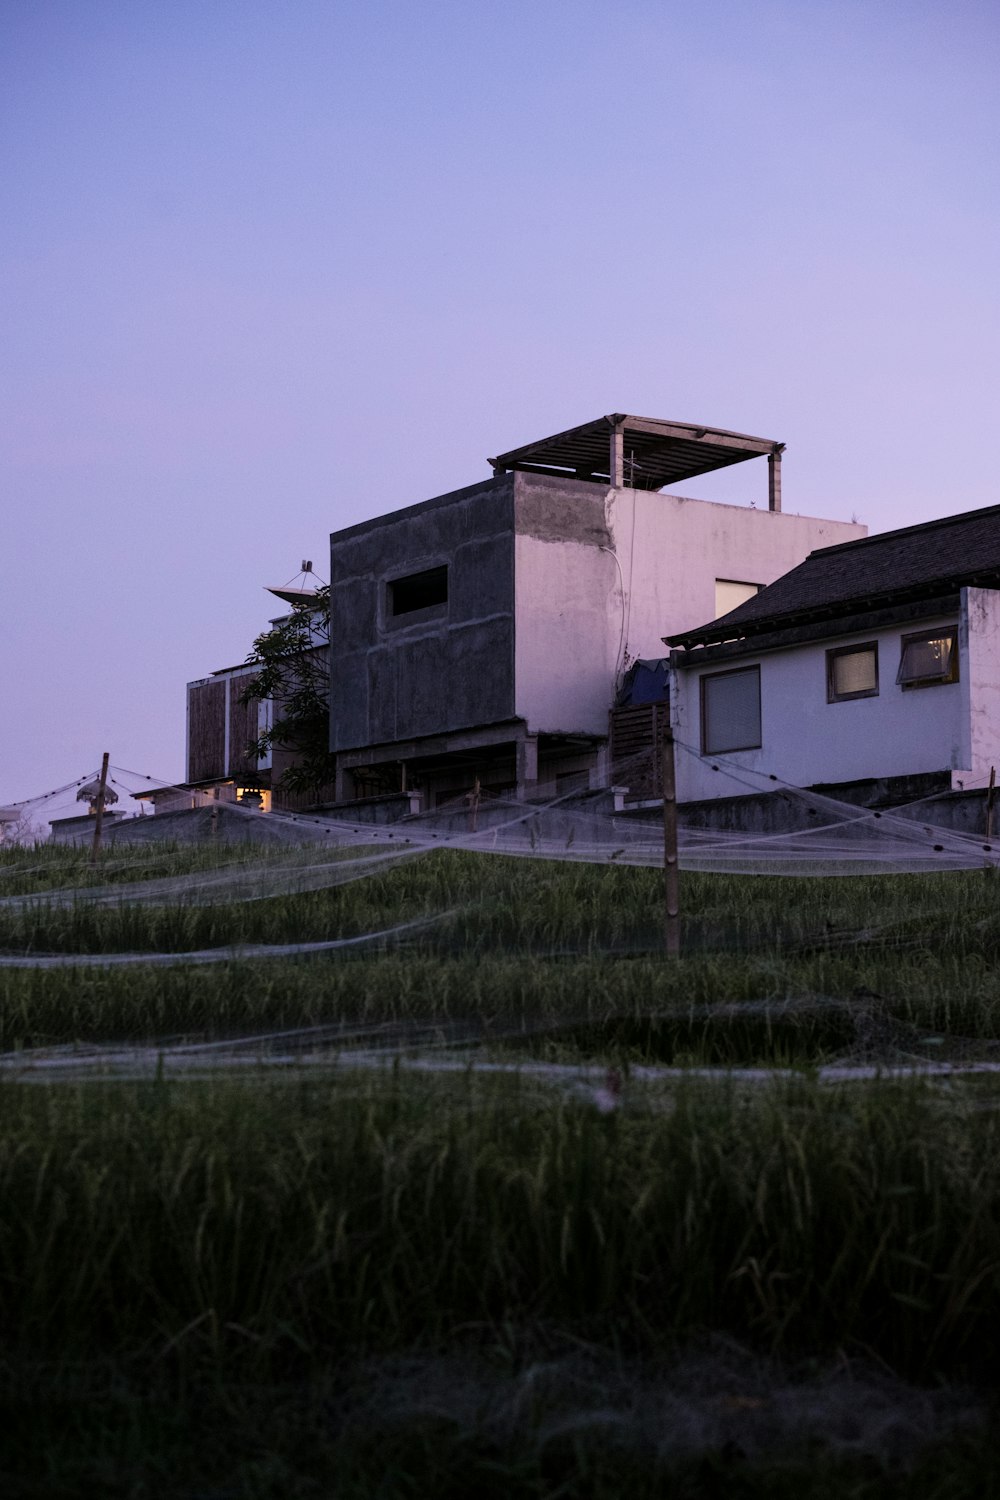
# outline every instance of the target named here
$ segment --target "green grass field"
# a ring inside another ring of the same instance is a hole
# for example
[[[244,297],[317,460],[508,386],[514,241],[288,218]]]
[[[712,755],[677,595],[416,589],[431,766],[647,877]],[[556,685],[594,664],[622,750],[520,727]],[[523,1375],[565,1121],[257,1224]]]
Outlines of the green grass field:
[[[957,1496],[1000,1492],[988,1425],[1000,1345],[1000,1075],[919,1076],[926,1062],[1000,1062],[997,884],[981,874],[798,880],[685,876],[683,957],[671,962],[659,953],[660,887],[655,872],[437,852],[331,887],[268,896],[294,862],[245,847],[236,852],[156,849],[108,857],[96,872],[69,850],[0,855],[0,956],[228,951],[222,963],[0,969],[0,1372],[3,1492],[36,1496],[589,1495]],[[298,956],[239,958],[239,945],[321,941],[384,932],[421,918],[435,921],[369,945]],[[175,1070],[179,1045],[253,1038],[320,1027],[316,1037],[219,1051],[218,1065],[196,1077]],[[907,1068],[909,1077],[827,1083],[819,1069],[850,1060]],[[116,1080],[101,1059],[137,1043],[151,1049],[136,1076]],[[254,877],[257,900],[234,900],[228,877]],[[170,899],[131,900],[164,879],[178,884]],[[617,1081],[610,1105],[591,1084],[612,1067]],[[114,886],[122,899],[94,905],[85,892]]]

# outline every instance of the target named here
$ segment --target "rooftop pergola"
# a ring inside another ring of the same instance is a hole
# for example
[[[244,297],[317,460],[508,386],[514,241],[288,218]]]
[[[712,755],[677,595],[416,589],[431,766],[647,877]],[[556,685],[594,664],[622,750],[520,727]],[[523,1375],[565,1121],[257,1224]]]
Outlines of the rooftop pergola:
[[[769,468],[768,504],[771,511],[781,510],[780,463],[784,445],[776,441],[704,426],[614,413],[489,459],[496,475],[516,470],[654,491],[754,457],[767,457]]]

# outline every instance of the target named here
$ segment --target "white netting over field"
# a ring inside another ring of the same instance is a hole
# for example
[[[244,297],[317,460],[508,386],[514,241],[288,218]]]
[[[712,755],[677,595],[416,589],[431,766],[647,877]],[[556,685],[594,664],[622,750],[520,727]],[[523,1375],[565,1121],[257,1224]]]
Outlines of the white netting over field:
[[[162,967],[230,963],[329,954],[344,950],[384,947],[397,943],[446,921],[454,913],[446,912],[441,915],[404,922],[382,930],[345,938],[272,944],[236,943],[223,947],[188,950],[181,952],[116,952],[112,953],[0,954],[0,969],[115,968],[139,965]]]
[[[209,870],[154,876],[127,856],[129,823],[116,825],[116,840],[91,873],[83,850],[66,885],[0,897],[0,911],[135,904],[202,906],[245,902],[332,888],[363,879],[442,848],[547,861],[660,868],[665,857],[662,810],[659,804],[612,809],[612,793],[584,795],[577,791],[542,802],[476,795],[388,824],[354,821],[319,813],[263,812],[231,803],[217,805],[247,832],[246,848]],[[774,775],[749,771],[725,756],[710,760],[726,799],[714,817],[710,803],[679,809],[677,839],[680,870],[725,874],[807,876],[922,873],[979,869],[999,863],[1000,846],[985,834],[946,824],[946,799],[884,809],[861,806],[779,781]],[[217,832],[212,809],[181,815],[205,823],[203,838]],[[258,847],[253,836],[281,829],[284,841]],[[160,818],[139,819],[147,838],[158,831]],[[696,751],[678,741],[678,762]],[[37,870],[52,872],[43,855]],[[164,850],[163,863],[169,870],[171,852]],[[29,867],[18,865],[22,879]]]

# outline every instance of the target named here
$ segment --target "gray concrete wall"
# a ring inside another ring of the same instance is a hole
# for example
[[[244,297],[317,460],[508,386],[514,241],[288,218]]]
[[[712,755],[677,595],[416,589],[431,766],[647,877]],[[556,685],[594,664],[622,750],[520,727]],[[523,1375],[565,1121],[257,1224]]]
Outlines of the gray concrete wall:
[[[511,719],[514,711],[514,475],[501,476],[331,535],[331,750],[344,751]],[[447,564],[448,603],[393,617],[389,605],[389,586],[393,579]]]
[[[612,546],[612,539],[606,519],[607,487],[592,482],[523,473],[516,474],[515,511],[517,533],[543,542],[568,543],[599,548]]]
[[[889,812],[896,817],[985,838],[987,793],[982,789],[966,791],[948,791],[949,773],[945,771],[933,776],[888,778],[838,785],[814,786],[808,790],[842,803]],[[682,802],[679,806],[680,823],[684,829],[715,829],[733,833],[770,835],[807,830],[828,821],[822,808],[812,812],[807,801],[793,792],[774,791],[695,802]],[[650,818],[650,810],[635,810],[636,818]]]
[[[109,844],[129,844],[210,842],[222,844],[239,843],[278,845],[299,845],[327,841],[325,829],[310,825],[307,820],[290,824],[262,812],[251,815],[224,804],[216,804],[215,808],[204,807],[180,810],[145,817],[125,818],[114,825],[107,840]]]

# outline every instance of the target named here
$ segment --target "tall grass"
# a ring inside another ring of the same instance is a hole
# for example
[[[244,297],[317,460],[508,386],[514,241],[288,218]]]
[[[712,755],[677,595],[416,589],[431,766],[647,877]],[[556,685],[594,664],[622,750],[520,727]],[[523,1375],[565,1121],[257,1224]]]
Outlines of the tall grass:
[[[40,866],[7,854],[0,896],[31,895],[29,907],[0,906],[0,950],[61,952],[172,951],[245,942],[282,942],[359,935],[412,917],[457,912],[445,938],[453,951],[628,952],[659,949],[662,929],[662,889],[658,872],[614,866],[577,865],[441,850],[368,875],[351,883],[296,895],[267,895],[270,880],[280,882],[291,858],[244,846],[237,852],[143,850],[112,866],[113,880],[62,859]],[[682,883],[686,951],[782,955],[805,947],[830,949],[862,943],[869,948],[999,952],[1000,920],[991,883],[976,873],[921,876],[855,876],[836,879],[686,875]],[[258,900],[227,901],[184,888],[183,877],[217,869],[258,873]],[[182,882],[173,898],[158,905],[129,903],[130,891],[138,892],[167,866]],[[120,889],[121,905],[92,905],[85,900],[87,881]],[[69,908],[45,904],[46,891],[79,890],[82,898]],[[338,855],[321,852],[310,861],[337,865]]]
[[[717,1331],[786,1361],[860,1354],[911,1378],[996,1380],[1000,1329],[1000,1122],[988,1092],[903,1086],[820,1090],[808,1070],[858,1044],[858,1019],[936,1057],[969,1043],[991,1058],[1000,1039],[1000,924],[992,881],[972,875],[797,880],[684,877],[684,956],[670,963],[659,952],[661,892],[656,873],[439,851],[342,887],[240,903],[128,903],[129,887],[165,876],[279,868],[288,858],[246,848],[115,851],[95,871],[73,850],[0,853],[0,893],[38,896],[35,906],[0,908],[0,952],[147,953],[357,936],[427,915],[453,914],[406,945],[318,957],[169,967],[0,970],[0,1050],[77,1041],[140,1042],[321,1026],[388,1028],[398,1047],[429,1032],[510,1057],[540,1057],[693,1063],[794,1062],[803,1076],[750,1093],[688,1081],[654,1114],[626,1086],[623,1108],[603,1116],[588,1102],[536,1091],[529,1077],[292,1074],[143,1084],[0,1085],[0,1398],[40,1494],[62,1494],[99,1409],[119,1409],[131,1439],[107,1435],[107,1451],[130,1451],[120,1489],[96,1460],[82,1487],[110,1494],[315,1494],[315,1474],[290,1479],[302,1421],[329,1446],[330,1408],[313,1391],[343,1391],[357,1360],[562,1341],[642,1363]],[[468,1493],[471,1438],[423,1426],[399,1437],[400,1484],[384,1494]],[[244,1489],[229,1481],[242,1464],[231,1442],[213,1470],[211,1421],[236,1420],[250,1444],[274,1402],[290,1411],[283,1470],[257,1452]],[[522,1455],[476,1467],[482,1492],[552,1494],[584,1450],[564,1470],[541,1464],[519,1490]],[[122,905],[46,905],[47,891],[118,883]],[[336,1494],[370,1494],[388,1460],[377,1443],[358,1460],[368,1478],[351,1489],[336,1464]],[[601,1446],[592,1486],[564,1493],[619,1494],[621,1478]],[[145,1474],[145,1444],[159,1445],[161,1471]]]
[[[234,961],[207,969],[191,965],[43,971],[0,969],[0,1050],[79,1041],[151,1041],[177,1035],[214,1037],[314,1025],[445,1022],[468,1026],[469,1036],[548,1056],[586,1056],[693,1062],[824,1061],[854,1042],[854,1010],[877,1006],[881,1014],[929,1034],[1000,1040],[1000,973],[995,962],[1000,929],[992,882],[976,874],[810,880],[693,876],[684,878],[684,956],[669,964],[659,954],[661,891],[655,871],[563,865],[442,851],[334,889],[231,904],[0,909],[0,948],[17,953],[186,952],[196,948],[354,937],[434,914],[453,913],[401,947],[290,960]],[[115,865],[124,887],[167,866],[192,873],[261,861],[260,851],[142,850]],[[51,887],[78,881],[82,862],[70,850],[44,864],[30,853],[5,856],[7,873]],[[843,1008],[781,1017],[767,1013],[767,1003],[810,996],[847,1002]],[[758,1019],[710,1013],[728,1002],[761,1002],[765,1012]]]
[[[1000,1039],[1000,971],[986,962],[918,954],[895,957],[838,952],[772,962],[739,956],[691,958],[671,966],[658,959],[478,957],[391,954],[346,961],[338,958],[163,969],[0,971],[0,1046],[3,1050],[80,1042],[152,1042],[177,1037],[219,1038],[300,1027],[451,1024],[467,1028],[468,1038],[555,1055],[616,1056],[644,1060],[715,1062],[824,1061],[850,1047],[855,1039],[854,1008],[865,1014],[873,1001],[851,997],[877,991],[884,1014],[950,1045],[955,1037]],[[844,1009],[781,1016],[770,1014],[784,998],[843,997]],[[761,1016],[731,1016],[723,1007],[734,1002],[760,1003]]]
[[[805,1083],[753,1097],[683,1088],[670,1114],[603,1117],[584,1105],[563,1102],[541,1109],[525,1087],[485,1085],[468,1078],[442,1085],[411,1080],[315,1087],[217,1084],[3,1089],[0,1134],[0,1313],[8,1354],[37,1358],[131,1351],[149,1357],[223,1359],[266,1373],[332,1354],[446,1345],[462,1327],[553,1326],[635,1351],[659,1352],[697,1331],[724,1329],[780,1355],[864,1349],[902,1373],[925,1377],[939,1371],[995,1377],[1000,1346],[1000,1120],[914,1088],[830,1096]]]

